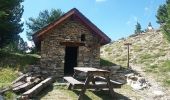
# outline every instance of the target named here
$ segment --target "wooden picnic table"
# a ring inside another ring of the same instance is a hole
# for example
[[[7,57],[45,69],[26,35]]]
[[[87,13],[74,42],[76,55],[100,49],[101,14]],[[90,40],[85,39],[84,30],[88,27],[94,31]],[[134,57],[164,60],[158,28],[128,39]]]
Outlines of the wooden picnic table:
[[[71,76],[64,77],[64,79],[68,81],[70,83],[68,88],[70,91],[70,89],[78,87],[82,89],[79,96],[78,100],[82,100],[84,98],[82,98],[86,90],[86,89],[91,88],[95,88],[99,89],[108,88],[110,92],[112,97],[114,97],[114,92],[113,90],[114,86],[110,83],[119,84],[118,86],[121,86],[121,83],[119,83],[111,82],[110,77],[110,71],[105,70],[101,69],[94,68],[90,67],[75,67],[74,70],[74,74],[71,78]],[[77,81],[79,80],[75,79],[76,76],[80,73],[82,73],[80,72],[86,73],[86,77],[85,82]],[[96,80],[97,78],[106,82],[103,84],[97,84],[97,80]],[[92,84],[89,83],[92,82]]]

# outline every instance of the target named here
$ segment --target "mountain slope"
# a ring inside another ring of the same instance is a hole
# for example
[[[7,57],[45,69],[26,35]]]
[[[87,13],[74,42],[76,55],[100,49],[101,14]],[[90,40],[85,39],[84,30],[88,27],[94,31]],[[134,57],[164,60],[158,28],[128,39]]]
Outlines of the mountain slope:
[[[130,47],[130,65],[134,70],[146,72],[147,74],[153,76],[153,77],[157,76],[156,81],[158,81],[169,87],[170,87],[170,45],[163,36],[162,32],[161,32],[158,30],[153,30],[153,31],[142,33],[138,35],[134,36],[131,36],[125,39],[121,39],[117,41],[111,43],[102,47],[101,50],[101,57],[112,62],[126,67],[127,63],[127,47],[123,44],[128,42],[133,44]]]

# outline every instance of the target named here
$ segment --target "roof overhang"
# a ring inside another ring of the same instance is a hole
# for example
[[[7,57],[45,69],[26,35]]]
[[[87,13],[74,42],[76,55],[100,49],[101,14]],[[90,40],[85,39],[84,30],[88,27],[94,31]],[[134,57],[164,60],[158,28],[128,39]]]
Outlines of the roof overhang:
[[[90,30],[92,31],[92,34],[96,35],[99,39],[100,40],[100,44],[103,45],[108,43],[112,40],[97,27],[89,20],[81,13],[75,8],[72,9],[68,12],[66,13],[62,16],[60,18],[44,27],[40,30],[36,32],[36,33],[32,35],[34,43],[37,45],[41,43],[39,42],[42,41],[49,32],[51,30],[52,30],[58,26],[66,20],[71,17],[78,19],[78,20]]]

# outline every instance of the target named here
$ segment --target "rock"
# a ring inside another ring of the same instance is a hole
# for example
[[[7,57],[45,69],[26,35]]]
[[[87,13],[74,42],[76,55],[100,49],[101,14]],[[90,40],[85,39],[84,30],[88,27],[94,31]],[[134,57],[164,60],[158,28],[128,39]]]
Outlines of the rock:
[[[141,90],[143,88],[140,83],[134,82],[132,82],[131,85],[132,88],[136,90]]]
[[[131,86],[133,89],[138,90],[143,90],[141,89],[145,88],[149,87],[149,84],[144,77],[140,77],[142,76],[137,74],[137,76],[135,73],[131,73],[126,75],[127,77],[127,84]]]
[[[165,93],[163,91],[159,90],[154,90],[153,93],[154,94],[157,96],[163,96]]]

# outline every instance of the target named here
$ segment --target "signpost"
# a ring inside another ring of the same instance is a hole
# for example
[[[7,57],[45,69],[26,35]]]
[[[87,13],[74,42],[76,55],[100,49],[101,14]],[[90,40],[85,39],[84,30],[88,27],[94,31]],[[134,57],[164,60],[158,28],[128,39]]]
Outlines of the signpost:
[[[123,45],[127,46],[128,52],[127,59],[128,63],[127,61],[127,67],[130,68],[129,63],[129,58],[130,60],[129,53],[129,46],[133,44],[129,43],[126,43]]]

